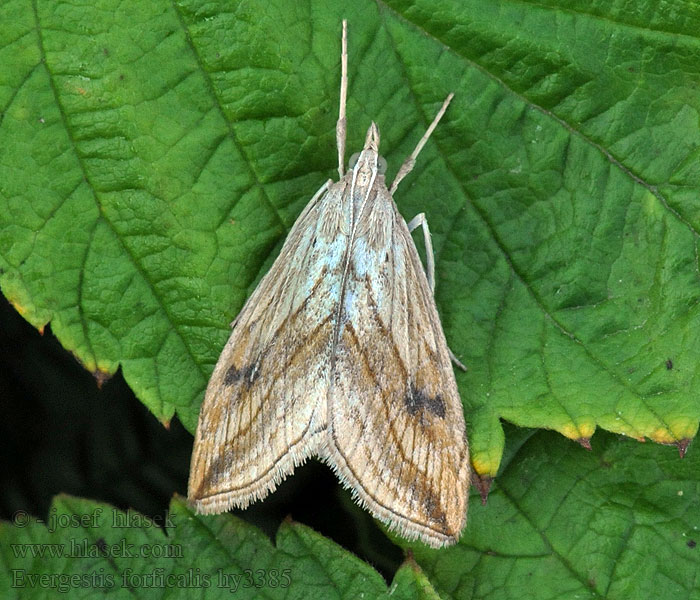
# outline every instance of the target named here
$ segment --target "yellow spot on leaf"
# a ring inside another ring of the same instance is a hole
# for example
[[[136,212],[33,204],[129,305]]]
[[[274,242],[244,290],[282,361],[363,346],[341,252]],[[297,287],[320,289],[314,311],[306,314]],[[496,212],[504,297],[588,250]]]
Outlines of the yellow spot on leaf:
[[[665,444],[670,444],[676,442],[677,440],[671,433],[668,429],[662,428],[657,428],[649,435],[650,439],[655,442]]]
[[[680,441],[686,439],[691,439],[697,436],[699,424],[697,420],[689,417],[677,417],[673,418],[666,418],[665,420],[668,425],[670,430],[673,434],[674,442]]]
[[[499,463],[494,461],[489,453],[477,453],[472,456],[472,465],[477,474],[482,477],[495,477],[498,469]]]
[[[572,423],[566,424],[559,429],[560,433],[570,439],[577,440],[584,438],[590,438],[595,431],[595,424],[590,422],[583,422],[578,424]]]
[[[10,298],[8,298],[9,301],[18,313],[24,317],[27,313],[27,310],[22,306],[14,299]]]

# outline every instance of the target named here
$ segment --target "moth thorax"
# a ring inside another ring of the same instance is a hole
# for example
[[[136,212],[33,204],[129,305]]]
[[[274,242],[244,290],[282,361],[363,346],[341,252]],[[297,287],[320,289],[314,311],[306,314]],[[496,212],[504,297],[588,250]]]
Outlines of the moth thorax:
[[[391,206],[387,201],[390,197],[383,186],[379,186],[375,184],[371,190],[367,201],[362,208],[356,205],[356,210],[362,211],[356,219],[356,237],[365,239],[368,247],[378,250],[386,247],[391,237],[391,230],[394,224]],[[383,176],[378,176],[377,179],[383,178]],[[386,195],[382,194],[383,189]]]
[[[373,174],[376,178],[376,163],[372,164],[369,161],[356,167],[356,187],[362,189],[368,188],[371,184],[373,179]]]

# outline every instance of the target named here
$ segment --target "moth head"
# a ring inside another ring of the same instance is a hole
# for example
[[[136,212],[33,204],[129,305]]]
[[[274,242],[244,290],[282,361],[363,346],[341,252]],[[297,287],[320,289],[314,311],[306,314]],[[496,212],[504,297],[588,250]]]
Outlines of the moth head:
[[[377,154],[379,145],[380,137],[378,128],[374,122],[372,122],[367,132],[364,146],[363,150],[371,149]]]
[[[373,121],[368,130],[364,146],[362,152],[353,154],[350,159],[348,166],[349,170],[356,170],[360,172],[376,170],[378,175],[385,175],[387,168],[387,164],[385,159],[378,154],[378,149],[380,138],[378,127]]]

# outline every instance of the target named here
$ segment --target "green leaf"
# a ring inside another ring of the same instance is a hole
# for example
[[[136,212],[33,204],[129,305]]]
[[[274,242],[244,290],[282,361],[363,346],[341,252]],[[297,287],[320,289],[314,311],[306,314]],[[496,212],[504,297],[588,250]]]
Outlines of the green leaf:
[[[21,589],[22,597],[40,598],[69,593],[69,597],[92,597],[99,591],[115,598],[190,598],[194,595],[210,598],[286,598],[331,599],[382,598],[437,598],[436,594],[414,561],[399,569],[390,589],[373,568],[308,528],[296,523],[284,523],[278,532],[275,544],[253,527],[230,514],[204,518],[193,514],[182,499],[174,498],[169,513],[161,522],[155,522],[136,512],[125,513],[107,505],[62,495],[54,500],[45,525],[23,514],[16,514],[14,523],[0,522],[0,559],[6,568],[0,573],[0,588],[5,598]]]
[[[14,523],[0,522],[0,592],[29,598],[54,597],[59,585],[68,587],[71,597],[91,597],[103,587],[114,597],[190,597],[198,593],[207,597],[235,597],[292,598],[449,598],[493,600],[505,599],[646,598],[697,598],[697,574],[700,570],[700,454],[691,451],[683,461],[671,447],[663,449],[606,434],[597,435],[590,453],[553,433],[518,430],[508,427],[510,461],[503,466],[486,507],[472,501],[467,528],[458,545],[441,551],[396,539],[414,554],[397,571],[389,588],[371,567],[308,528],[293,522],[282,523],[274,545],[260,531],[233,515],[196,516],[179,497],[173,500],[168,517],[156,523],[133,511],[125,513],[107,505],[65,496],[56,497],[44,525],[20,511],[14,514]],[[262,587],[250,587],[251,579]]]
[[[443,597],[488,600],[511,599],[564,600],[605,598],[610,600],[638,598],[697,598],[700,558],[700,454],[694,451],[681,461],[673,448],[664,449],[601,433],[595,439],[590,453],[549,432],[538,432],[519,448],[518,459],[504,466],[485,507],[472,501],[467,528],[459,544],[449,549],[436,551],[419,544],[401,544],[411,548],[417,562]]]
[[[597,428],[683,447],[697,433],[700,405],[696,392],[700,349],[697,230],[700,218],[698,152],[700,143],[697,38],[700,9],[688,2],[671,9],[638,0],[620,8],[604,3],[467,1],[359,3],[217,2],[38,2],[11,0],[0,6],[0,107],[0,288],[17,309],[39,329],[49,323],[62,344],[100,378],[121,368],[129,385],[156,416],[167,422],[175,413],[192,432],[209,374],[229,332],[228,325],[275,256],[286,233],[308,199],[335,170],[334,132],[338,101],[340,21],[346,16],[350,32],[349,153],[359,146],[371,119],[379,124],[390,176],[415,144],[448,91],[456,94],[448,113],[395,197],[406,218],[425,210],[433,233],[437,266],[437,300],[450,346],[470,370],[458,376],[477,473],[495,476],[505,443],[500,418],[525,426],[550,428],[585,444]]]

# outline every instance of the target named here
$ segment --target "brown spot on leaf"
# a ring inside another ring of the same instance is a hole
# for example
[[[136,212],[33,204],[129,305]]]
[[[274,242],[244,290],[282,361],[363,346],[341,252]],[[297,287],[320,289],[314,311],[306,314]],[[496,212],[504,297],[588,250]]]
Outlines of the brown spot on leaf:
[[[405,549],[405,559],[403,564],[407,566],[417,573],[422,573],[421,568],[415,560],[414,556],[411,549]]]
[[[672,370],[674,365],[673,366],[673,362],[671,358],[668,358],[665,362],[665,363],[667,370]]]
[[[472,472],[472,478],[471,476],[472,483],[478,490],[480,494],[481,500],[482,505],[486,505],[488,497],[489,492],[493,482],[493,477],[487,476],[481,476],[473,470]]]
[[[100,369],[91,372],[96,381],[98,389],[101,389],[104,383],[111,379],[112,374]]]
[[[582,447],[589,451],[592,449],[590,441],[590,438],[586,437],[581,437],[576,440]]]
[[[681,458],[684,458],[691,441],[691,439],[687,438],[685,438],[675,443],[678,449]]]

